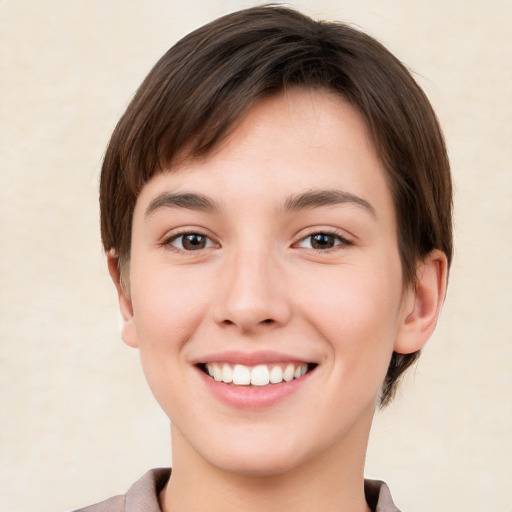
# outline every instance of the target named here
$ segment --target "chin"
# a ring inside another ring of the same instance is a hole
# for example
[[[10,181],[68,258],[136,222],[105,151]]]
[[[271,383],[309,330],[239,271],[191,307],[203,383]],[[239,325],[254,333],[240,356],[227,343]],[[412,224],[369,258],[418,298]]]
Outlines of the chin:
[[[229,446],[223,445],[221,451],[210,451],[203,455],[210,463],[222,471],[248,477],[272,477],[290,472],[310,460],[312,456],[294,442],[284,443],[280,440],[263,442],[259,440],[253,440],[250,444],[243,446],[239,443]]]
[[[254,477],[261,478],[278,476],[293,471],[301,463],[296,460],[291,460],[289,456],[283,457],[265,457],[260,455],[258,458],[246,458],[238,457],[234,460],[227,461],[223,460],[218,463],[217,468],[225,472],[236,474],[245,477]]]

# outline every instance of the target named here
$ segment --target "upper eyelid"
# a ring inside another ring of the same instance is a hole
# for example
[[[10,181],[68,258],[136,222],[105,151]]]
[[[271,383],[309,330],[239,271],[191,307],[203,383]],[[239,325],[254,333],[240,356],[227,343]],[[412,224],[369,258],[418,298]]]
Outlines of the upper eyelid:
[[[208,230],[204,228],[197,226],[186,226],[184,227],[180,227],[168,230],[166,232],[161,238],[163,240],[167,240],[181,236],[189,234],[197,234],[214,240],[215,236]]]

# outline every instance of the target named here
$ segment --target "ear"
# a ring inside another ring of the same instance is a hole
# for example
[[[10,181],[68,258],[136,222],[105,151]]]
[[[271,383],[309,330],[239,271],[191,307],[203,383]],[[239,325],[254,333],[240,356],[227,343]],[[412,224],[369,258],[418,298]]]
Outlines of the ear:
[[[109,272],[117,292],[121,316],[121,338],[127,345],[135,348],[138,347],[137,333],[133,313],[133,309],[128,287],[121,281],[121,271],[119,265],[119,259],[114,250],[110,250],[107,254],[107,260]]]
[[[401,354],[407,354],[415,352],[422,348],[434,332],[444,299],[446,291],[447,279],[447,259],[445,254],[438,250],[434,250],[418,265],[416,283],[410,287],[404,296],[398,333],[394,347],[394,351]]]

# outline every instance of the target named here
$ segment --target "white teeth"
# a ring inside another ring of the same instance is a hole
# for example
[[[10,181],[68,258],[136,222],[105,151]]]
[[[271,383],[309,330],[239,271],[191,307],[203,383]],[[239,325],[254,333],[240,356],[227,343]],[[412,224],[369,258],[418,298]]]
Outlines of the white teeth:
[[[222,370],[218,364],[214,363],[213,364],[208,366],[208,370],[211,376],[212,372],[213,374],[213,378],[217,381],[222,381]],[[211,366],[211,370],[210,367]]]
[[[233,370],[230,365],[226,364],[225,363],[222,367],[222,381],[225,383],[231,383],[233,380]]]
[[[240,364],[232,365],[228,363],[207,363],[206,368],[209,375],[217,381],[240,386],[245,386],[249,385],[258,386],[265,386],[269,384],[278,384],[284,381],[287,382],[301,377],[307,373],[308,365],[304,364],[297,365],[292,363],[287,364],[284,368],[279,365],[273,365],[270,367],[264,364],[255,366],[251,368]]]
[[[269,371],[267,365],[259,365],[252,368],[251,373],[251,384],[255,386],[264,386],[269,384],[270,380]]]
[[[295,366],[292,364],[288,364],[283,373],[283,380],[285,380],[287,382],[291,381],[293,379],[295,371]]]
[[[279,366],[273,366],[270,372],[269,378],[270,382],[274,384],[282,382],[283,378],[283,372],[281,367]]]
[[[238,385],[249,385],[251,381],[251,373],[249,368],[245,366],[238,364],[234,366],[232,380],[233,384]]]

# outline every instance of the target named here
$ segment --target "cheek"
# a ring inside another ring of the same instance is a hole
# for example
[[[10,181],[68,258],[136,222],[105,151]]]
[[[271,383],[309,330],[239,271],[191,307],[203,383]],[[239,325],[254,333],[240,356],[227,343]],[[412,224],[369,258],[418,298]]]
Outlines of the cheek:
[[[134,316],[139,344],[139,353],[143,371],[150,389],[157,401],[172,421],[175,414],[187,409],[188,401],[187,383],[183,378],[184,353],[183,348],[200,323],[203,314],[192,291],[180,291],[173,286],[161,279],[154,281],[147,279],[144,285],[144,293],[138,295],[138,299],[134,306]]]
[[[342,267],[330,272],[329,278],[319,279],[309,278],[304,281],[302,289],[297,291],[297,296],[302,297],[301,307],[310,322],[327,342],[334,364],[342,367],[344,376],[362,374],[371,369],[375,374],[377,379],[383,379],[388,366],[397,332],[401,295],[401,267],[392,262],[374,267],[370,265]],[[319,287],[318,282],[326,282],[325,286]]]
[[[203,307],[208,301],[203,279],[199,276],[189,275],[182,272],[173,272],[165,265],[153,264],[149,263],[141,274],[133,276],[133,309],[140,345],[151,343],[160,345],[164,341],[164,345],[179,343],[182,338],[187,335],[187,330],[198,321],[203,312]]]
[[[174,375],[178,375],[177,368],[183,362],[183,348],[201,323],[207,313],[208,295],[196,282],[174,275],[167,269],[154,265],[142,275],[133,277],[133,311],[142,365],[151,388],[157,396],[159,387],[167,388]]]

